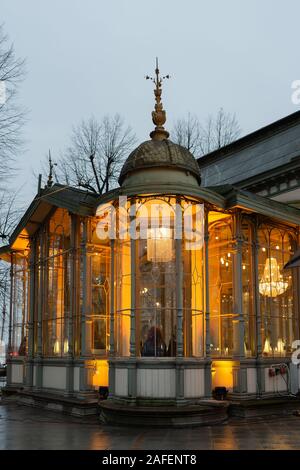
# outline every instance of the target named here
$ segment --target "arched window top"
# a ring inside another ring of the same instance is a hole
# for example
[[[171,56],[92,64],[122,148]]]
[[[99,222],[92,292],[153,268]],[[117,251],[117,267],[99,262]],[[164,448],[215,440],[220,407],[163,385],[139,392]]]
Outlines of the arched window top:
[[[210,211],[208,216],[209,226],[209,233],[210,241],[214,243],[214,244],[231,241],[233,237],[232,230],[232,218],[230,214],[226,214],[219,212]]]
[[[296,238],[294,233],[290,230],[283,228],[268,226],[264,224],[259,227],[258,232],[258,241],[261,248],[263,248],[274,251],[279,251],[287,253],[293,253],[295,249],[296,243]]]
[[[269,241],[270,249],[273,250],[282,250],[282,242],[284,235],[284,231],[281,230],[277,228],[271,228],[271,230],[269,230]]]
[[[70,215],[66,209],[58,208],[51,217],[49,221],[49,243],[53,248],[62,249],[69,249],[70,240],[71,224],[71,219]]]

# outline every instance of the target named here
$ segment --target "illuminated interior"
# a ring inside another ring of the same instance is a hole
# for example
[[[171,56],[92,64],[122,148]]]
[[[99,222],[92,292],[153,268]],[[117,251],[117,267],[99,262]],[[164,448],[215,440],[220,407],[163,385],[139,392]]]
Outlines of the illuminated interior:
[[[40,260],[40,264],[46,264],[45,276],[43,280],[45,282],[46,300],[44,307],[43,330],[44,341],[43,344],[44,348],[43,352],[45,356],[62,356],[68,353],[68,343],[65,318],[69,315],[70,309],[70,245],[71,223],[69,214],[64,209],[57,209],[49,220],[47,227],[47,238],[44,239]]]
[[[171,196],[157,198],[143,197],[128,203],[127,212],[132,214],[132,209],[136,211],[139,238],[130,242],[130,230],[127,239],[117,240],[116,257],[116,315],[117,349],[120,355],[129,355],[130,331],[130,310],[134,304],[135,325],[136,331],[135,338],[136,355],[143,357],[175,357],[177,350],[177,300],[175,287],[177,282],[176,267],[176,243],[182,257],[182,277],[183,341],[184,355],[202,357],[204,352],[203,347],[203,225],[204,220],[203,213],[197,214],[197,202]],[[179,241],[174,240],[176,203],[182,218],[185,213],[186,230]],[[132,250],[134,250],[135,262],[135,298],[131,300],[131,282]]]
[[[23,251],[12,254],[13,280],[12,292],[13,296],[12,311],[12,331],[13,333],[10,354],[13,356],[26,356],[28,347],[28,336],[27,325],[29,306],[29,276],[27,251]]]
[[[86,353],[95,355],[106,354],[109,344],[109,320],[110,298],[110,259],[111,255],[109,243],[105,240],[99,240],[97,232],[97,219],[93,219],[89,225],[89,235],[90,239],[87,248],[86,283]]]
[[[89,364],[92,368],[93,371],[92,376],[92,386],[96,388],[101,386],[106,388],[109,384],[109,374],[108,361],[106,360],[96,360],[94,361],[93,361]]]
[[[255,255],[254,248],[254,229],[253,225],[247,218],[243,218],[241,222],[242,228],[242,276],[242,308],[244,324],[244,353],[245,357],[255,357],[257,344],[256,329],[256,317],[254,285],[255,285],[254,259]]]
[[[270,227],[263,225],[259,228],[259,252],[258,256],[259,270],[259,277],[260,309],[262,320],[262,347],[264,356],[288,356],[291,352],[291,346],[298,328],[297,306],[294,302],[295,292],[295,288],[297,281],[297,272],[294,270],[283,269],[283,267],[288,261],[294,250],[295,244],[295,239],[291,233],[285,230],[274,227]]]
[[[128,199],[125,207],[115,207],[123,217],[116,227],[117,236],[113,245],[109,237],[103,237],[103,233],[111,233],[112,226],[106,228],[103,214],[92,217],[74,217],[64,209],[53,210],[45,224],[35,235],[31,247],[24,237],[18,241],[19,250],[13,253],[12,316],[11,356],[26,356],[28,348],[28,324],[30,272],[30,250],[35,249],[33,319],[33,354],[41,353],[38,348],[40,319],[42,323],[42,353],[45,358],[69,356],[83,357],[92,370],[92,383],[94,387],[108,385],[108,370],[107,359],[110,353],[111,286],[114,286],[113,304],[114,320],[113,343],[115,356],[127,358],[132,354],[133,345],[135,357],[178,357],[178,312],[182,311],[182,355],[187,358],[205,358],[207,351],[205,317],[207,298],[209,308],[209,352],[213,359],[212,377],[214,386],[232,386],[232,369],[236,356],[257,357],[259,341],[262,355],[266,357],[288,357],[292,352],[291,346],[298,330],[297,289],[298,271],[283,269],[297,246],[294,229],[264,223],[258,227],[249,214],[236,215],[183,196],[164,195],[160,196],[141,196]],[[135,220],[134,233],[129,226],[134,215]],[[257,311],[260,316],[260,330],[258,326]],[[208,270],[205,274],[206,256]],[[206,229],[209,237],[203,237]],[[114,278],[111,271],[113,261]],[[74,326],[70,334],[71,321]],[[134,337],[134,345],[129,343]]]
[[[208,218],[209,228],[209,290],[210,312],[210,329],[211,355],[217,357],[227,357],[232,355],[234,351],[234,325],[233,321],[235,317],[233,295],[233,260],[235,255],[233,251],[232,217],[229,213],[225,218],[223,213],[209,212]]]
[[[234,365],[238,365],[238,363],[231,360],[221,360],[217,361],[212,361],[212,388],[219,387],[225,387],[232,392],[233,389],[233,369]]]
[[[116,327],[116,337],[115,348],[120,356],[130,356],[130,324],[131,302],[131,272],[130,239],[122,240],[117,242],[116,251],[116,313],[115,317]]]

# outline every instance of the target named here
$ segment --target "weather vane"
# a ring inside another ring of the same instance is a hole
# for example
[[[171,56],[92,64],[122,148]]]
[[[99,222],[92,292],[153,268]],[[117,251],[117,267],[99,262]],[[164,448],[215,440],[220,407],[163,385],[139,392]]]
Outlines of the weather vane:
[[[155,85],[154,93],[155,97],[155,109],[152,113],[152,120],[155,125],[155,130],[150,133],[150,137],[155,140],[164,140],[169,137],[169,133],[165,130],[163,126],[166,121],[166,113],[164,109],[163,110],[163,105],[161,101],[162,89],[162,84],[163,80],[170,78],[170,75],[160,76],[160,73],[158,63],[158,58],[156,58],[155,78],[147,75],[145,78],[152,81]]]

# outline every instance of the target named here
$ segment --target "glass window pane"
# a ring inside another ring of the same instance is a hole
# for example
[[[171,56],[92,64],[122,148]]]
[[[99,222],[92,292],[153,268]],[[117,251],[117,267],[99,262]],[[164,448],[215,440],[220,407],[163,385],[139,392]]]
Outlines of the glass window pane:
[[[233,260],[234,254],[232,244],[232,220],[230,215],[211,211],[209,214],[209,285],[210,309],[210,329],[211,351],[212,356],[219,357],[227,357],[233,354],[234,348],[234,327],[233,323],[235,316],[233,312],[233,285],[232,281],[233,271]]]
[[[294,243],[292,236],[285,231],[275,228],[262,226],[259,231],[259,281],[260,305],[262,324],[261,332],[262,338],[263,356],[278,356],[285,357],[290,355],[292,343],[298,331],[298,322],[297,313],[294,307],[294,302],[296,279],[297,273],[293,270],[287,270],[283,269],[285,264],[293,253]]]
[[[242,250],[242,291],[243,295],[242,302],[242,310],[243,314],[245,335],[244,342],[244,352],[246,357],[254,357],[256,354],[256,317],[255,312],[254,289],[255,280],[254,279],[253,253],[252,248],[252,241],[253,233],[251,225],[247,220],[242,220],[242,235],[243,239]]]
[[[46,298],[43,322],[43,347],[45,356],[62,356],[67,354],[69,349],[66,318],[70,315],[70,288],[71,264],[70,244],[71,218],[68,212],[63,209],[57,209],[50,219],[48,227],[48,239],[44,238],[45,247],[46,267],[44,279],[46,290]]]

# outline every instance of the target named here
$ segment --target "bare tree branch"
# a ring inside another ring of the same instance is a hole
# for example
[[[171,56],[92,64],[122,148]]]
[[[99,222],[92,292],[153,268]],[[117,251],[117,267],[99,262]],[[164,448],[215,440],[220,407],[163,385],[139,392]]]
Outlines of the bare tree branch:
[[[225,113],[222,107],[220,109],[215,117],[209,116],[204,125],[201,124],[197,116],[188,114],[187,118],[180,119],[176,121],[171,134],[171,137],[174,142],[185,147],[197,158],[214,150],[222,147],[237,139],[241,135],[241,130],[235,115],[236,114]]]
[[[109,190],[115,185],[122,165],[136,142],[136,139],[131,127],[125,127],[124,120],[117,114],[114,116],[105,116],[98,122],[93,116],[86,120],[82,120],[80,124],[72,128],[71,140],[70,144],[63,153],[57,160],[57,169],[54,175],[54,179],[58,182],[72,186],[84,188],[94,193],[101,194]],[[47,175],[48,170],[44,161],[43,168],[43,173]]]
[[[18,197],[20,193],[19,191],[14,192],[14,193],[7,189],[3,189],[0,194],[0,246],[8,244],[10,236],[18,221],[23,211],[19,204]],[[9,305],[10,275],[10,266],[8,262],[0,260],[0,341],[6,342],[8,338],[8,319]]]
[[[0,192],[0,246],[8,243],[9,238],[19,219],[21,215],[23,210],[19,203],[18,198],[20,191],[13,192],[7,189]]]
[[[17,102],[19,84],[25,76],[25,60],[17,58],[15,52],[13,44],[10,44],[8,37],[4,32],[3,25],[0,25],[0,84],[4,84],[5,92],[5,99],[0,100],[0,183],[9,176],[13,174],[14,170],[13,164],[16,156],[22,150],[24,141],[21,136],[21,132],[26,119],[26,111]]]
[[[18,103],[18,93],[20,82],[23,80],[25,72],[25,61],[15,56],[14,45],[10,43],[8,37],[4,32],[3,25],[0,25],[0,84],[1,88],[0,111],[0,245],[6,245],[9,241],[9,237],[20,216],[20,209],[17,203],[17,193],[13,194],[4,187],[9,177],[13,175],[15,171],[15,160],[18,154],[22,151],[24,142],[22,136],[22,131],[26,118],[26,111]],[[0,341],[7,341],[8,316],[9,292],[10,281],[9,272],[9,264],[0,259]]]

